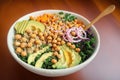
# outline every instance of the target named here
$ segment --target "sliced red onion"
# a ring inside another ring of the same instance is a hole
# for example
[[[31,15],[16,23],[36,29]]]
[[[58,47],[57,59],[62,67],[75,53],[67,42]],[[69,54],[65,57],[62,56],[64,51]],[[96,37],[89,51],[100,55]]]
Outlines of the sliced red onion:
[[[73,27],[71,28],[66,30],[66,31],[63,36],[64,40],[67,41],[76,43],[81,41],[83,39],[89,39],[85,37],[87,37],[86,33],[81,26],[80,28],[77,27]],[[71,35],[72,30],[73,31],[75,31],[77,35],[75,37]]]

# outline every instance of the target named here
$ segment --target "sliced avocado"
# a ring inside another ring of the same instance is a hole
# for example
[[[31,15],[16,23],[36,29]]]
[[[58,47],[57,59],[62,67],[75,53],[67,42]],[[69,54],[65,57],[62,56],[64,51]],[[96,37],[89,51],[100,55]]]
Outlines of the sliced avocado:
[[[23,28],[22,26],[21,33],[23,34],[27,25],[28,25],[28,21],[25,20],[24,23]]]
[[[65,55],[66,59],[67,62],[69,67],[75,66],[79,64],[81,60],[81,58],[79,54],[79,52],[78,54],[75,50],[71,49],[65,45],[63,45],[63,48],[64,54],[68,53],[68,55]],[[68,58],[68,59],[67,60],[67,58]]]
[[[15,28],[17,34],[18,32],[18,28],[21,22],[17,22],[15,25]]]
[[[69,67],[68,66],[65,60],[65,57],[62,50],[59,51],[61,55],[61,57],[58,61],[58,62],[51,66],[54,68],[61,69]]]
[[[45,28],[44,24],[43,24],[40,22],[34,20],[30,20],[28,24],[25,29],[25,30],[28,29],[32,29],[36,28],[42,32],[44,32]]]
[[[71,50],[75,55],[75,58],[71,57],[74,59],[71,60],[73,60],[71,65],[69,66],[71,67],[75,66],[79,64],[81,60],[81,55],[80,57],[79,53],[75,52],[77,51]]]
[[[30,56],[29,56],[27,61],[29,65],[30,63],[31,65],[31,62],[35,61],[36,56],[39,54],[41,54],[47,50],[50,46],[45,46],[47,47],[42,48],[42,50],[40,50],[36,53],[30,54]]]
[[[24,29],[27,25],[28,24],[28,20],[22,20],[24,21],[17,22],[15,25],[15,27],[16,33],[20,33],[23,34],[24,30]]]
[[[27,21],[29,20],[24,20],[19,22],[18,21],[15,25],[15,29],[17,34],[18,33],[24,34],[25,30],[28,29],[37,29],[41,31],[42,32],[44,32],[45,28],[44,24],[41,23],[33,20]]]
[[[21,33],[22,33],[22,30],[26,22],[25,20],[23,21],[22,21],[20,26],[19,27],[18,32]]]
[[[50,53],[44,53],[37,61],[35,65],[35,67],[40,68],[41,68],[43,63],[44,63],[44,59],[45,61],[48,57],[53,55],[53,52],[48,52]]]

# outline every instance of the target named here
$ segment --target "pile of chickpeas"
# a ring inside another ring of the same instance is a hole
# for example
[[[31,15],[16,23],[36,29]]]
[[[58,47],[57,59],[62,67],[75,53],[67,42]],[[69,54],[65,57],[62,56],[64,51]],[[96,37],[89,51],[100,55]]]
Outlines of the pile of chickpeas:
[[[44,21],[44,22],[36,18],[30,17],[32,19],[40,22],[44,24],[45,26],[45,30],[46,31],[42,32],[38,29],[36,29],[35,26],[31,26],[35,28],[34,29],[30,30],[32,29],[28,29],[23,33],[25,34],[20,34],[16,33],[14,37],[14,45],[16,53],[21,55],[22,56],[26,56],[30,53],[34,53],[42,49],[41,48],[40,46],[43,44],[49,44],[51,47],[53,52],[53,56],[58,56],[56,57],[61,58],[61,55],[59,54],[60,46],[64,44],[68,44],[66,45],[71,48],[72,50],[73,48],[76,52],[80,52],[80,48],[76,48],[76,47],[73,43],[67,42],[63,39],[64,31],[65,33],[66,29],[68,29],[74,26],[79,27],[79,26],[83,26],[84,27],[83,23],[79,21],[76,18],[75,20],[71,22],[67,21],[66,22],[62,21],[60,16],[54,14],[54,16],[50,17],[51,18],[46,21]],[[56,63],[57,61],[56,59],[52,59],[51,61],[52,63]],[[74,31],[72,32],[71,33],[72,36],[76,36],[76,34]],[[48,15],[50,15],[49,13]]]
[[[61,21],[62,17],[56,14],[52,14],[55,16],[49,18],[46,22],[44,22],[40,20],[37,19],[37,21],[44,23],[44,25],[48,26],[46,28],[46,32],[48,28],[49,37],[48,35],[47,39],[48,43],[51,43],[53,48],[51,49],[54,51],[59,51],[60,50],[59,46],[65,44],[66,43],[68,47],[72,48],[70,49],[75,49],[76,52],[80,52],[80,48],[76,48],[75,45],[69,42],[64,41],[63,37],[64,33],[66,30],[67,29],[72,28],[74,26],[78,27],[82,26],[84,29],[85,25],[84,26],[83,22],[79,21],[76,19],[75,20],[71,22],[67,21],[62,21],[62,19]],[[73,31],[72,30],[71,35],[75,37],[76,36],[76,32]],[[45,14],[49,16],[49,15],[53,15],[51,14]]]

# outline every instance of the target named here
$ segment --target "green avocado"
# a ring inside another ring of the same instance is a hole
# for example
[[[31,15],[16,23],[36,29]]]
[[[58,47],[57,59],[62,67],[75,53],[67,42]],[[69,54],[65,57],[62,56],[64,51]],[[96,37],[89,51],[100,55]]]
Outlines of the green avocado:
[[[61,57],[58,61],[58,62],[51,66],[54,68],[61,69],[69,67],[68,66],[65,60],[65,58],[62,50],[59,51],[59,52],[61,56]]]
[[[40,68],[42,67],[42,65],[47,58],[53,55],[53,52],[48,52],[50,53],[44,53],[37,61],[35,65],[35,67]]]
[[[25,30],[28,29],[37,29],[42,32],[44,32],[45,28],[44,24],[41,23],[34,20],[25,20],[18,22],[15,24],[15,29],[17,34],[18,33],[24,34]]]
[[[75,66],[79,64],[81,60],[81,55],[80,57],[79,53],[75,52],[77,51],[71,50],[74,54],[74,57],[72,57],[72,61],[73,60],[70,66],[71,67]]]
[[[78,54],[80,53],[78,53],[74,50],[69,48],[68,46],[64,45],[63,46],[63,51],[66,52],[70,53],[69,54],[70,59],[71,57],[70,61],[71,61],[69,65],[68,63],[68,67],[72,67],[78,65],[79,64],[81,60],[81,56]],[[66,53],[64,53],[64,54],[65,54]]]
[[[24,30],[28,23],[28,21],[26,20],[22,20],[24,21],[17,22],[15,25],[15,27],[16,33],[20,33],[23,34]]]
[[[28,24],[25,29],[25,30],[28,29],[37,29],[41,31],[42,32],[44,32],[45,28],[44,24],[43,24],[40,22],[34,20],[30,20]]]
[[[53,68],[60,68],[58,69],[62,68],[66,68],[75,66],[79,64],[81,60],[81,58],[79,54],[80,53],[78,53],[75,51],[69,48],[68,46],[64,45],[59,48],[61,48],[60,53],[62,57],[61,57],[57,63],[53,65]]]
[[[30,64],[31,64],[31,62],[35,61],[35,57],[36,58],[38,54],[40,55],[47,50],[50,46],[45,46],[47,47],[41,48],[43,49],[38,51],[38,52],[31,54],[30,55],[28,58],[27,63]]]

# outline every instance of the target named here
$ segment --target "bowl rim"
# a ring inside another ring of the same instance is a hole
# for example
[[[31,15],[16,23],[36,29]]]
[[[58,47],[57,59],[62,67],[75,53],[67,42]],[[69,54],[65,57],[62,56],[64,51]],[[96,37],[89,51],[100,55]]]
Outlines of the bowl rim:
[[[69,68],[61,69],[49,69],[37,68],[31,65],[26,63],[19,58],[16,54],[16,53],[11,50],[11,46],[13,46],[9,44],[9,39],[11,34],[11,30],[12,30],[16,22],[20,21],[21,19],[27,16],[31,17],[29,16],[35,14],[40,13],[53,12],[57,12],[55,13],[60,12],[62,12],[60,11],[67,13],[71,13],[69,14],[73,13],[71,14],[76,15],[78,16],[88,23],[90,23],[90,21],[88,19],[81,15],[70,11],[62,10],[54,10],[48,9],[50,10],[45,10],[35,11],[31,13],[29,13],[21,17],[14,22],[10,28],[8,32],[7,38],[7,42],[8,48],[10,52],[10,53],[17,62],[21,64],[22,63],[24,68],[26,65],[27,67],[40,71],[45,71],[52,72],[50,71],[55,72],[62,72],[63,73],[65,71],[73,70],[79,68],[80,66],[84,66],[86,64],[90,63],[94,58],[97,54],[99,50],[100,46],[100,37],[98,32],[94,25],[92,25],[92,30],[94,30],[96,34],[97,40],[97,44],[96,48],[94,52],[87,60],[80,64]]]

